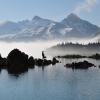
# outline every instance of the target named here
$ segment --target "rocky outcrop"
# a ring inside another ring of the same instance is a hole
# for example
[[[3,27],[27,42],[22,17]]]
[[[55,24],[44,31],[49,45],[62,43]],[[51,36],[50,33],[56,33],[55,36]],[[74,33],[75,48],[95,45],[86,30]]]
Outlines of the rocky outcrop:
[[[34,57],[31,56],[30,58],[29,56],[28,63],[29,68],[34,68],[35,64],[35,60]]]
[[[82,62],[73,62],[65,65],[65,67],[75,69],[88,69],[89,67],[96,66],[94,64],[87,62],[89,61],[84,61]]]
[[[10,73],[19,73],[23,71],[27,71],[28,69],[27,65],[28,67],[28,55],[23,52],[19,51],[21,50],[15,49],[11,51],[8,55],[7,60],[8,64],[7,68]]]
[[[35,59],[35,64],[38,66],[47,66],[51,64],[54,65],[57,63],[59,63],[59,62],[55,57],[51,60],[43,59]]]
[[[36,65],[40,67],[48,66],[48,65],[52,64],[53,65],[59,62],[56,58],[54,58],[51,60],[43,59],[39,59],[41,58],[35,59],[34,57],[30,56],[30,57],[26,54],[23,52],[22,53],[19,49],[15,49],[13,50],[8,54],[7,58],[2,58],[0,54],[0,69],[4,69],[4,68],[8,70],[9,73],[14,74],[18,74],[22,73],[26,71],[28,71],[29,68],[34,68],[35,66]]]

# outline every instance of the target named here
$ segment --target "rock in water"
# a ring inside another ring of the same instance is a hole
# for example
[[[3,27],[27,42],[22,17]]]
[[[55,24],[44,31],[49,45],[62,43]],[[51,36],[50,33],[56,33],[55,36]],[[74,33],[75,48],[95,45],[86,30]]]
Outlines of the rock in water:
[[[89,61],[84,61],[82,62],[73,62],[65,65],[65,67],[75,69],[88,69],[89,67],[96,66],[94,64],[87,62]]]
[[[12,50],[10,53],[9,53],[7,58],[8,64],[8,71],[14,73],[20,73],[20,72],[28,70],[28,66],[27,68],[28,64],[28,55],[24,53],[17,49]]]

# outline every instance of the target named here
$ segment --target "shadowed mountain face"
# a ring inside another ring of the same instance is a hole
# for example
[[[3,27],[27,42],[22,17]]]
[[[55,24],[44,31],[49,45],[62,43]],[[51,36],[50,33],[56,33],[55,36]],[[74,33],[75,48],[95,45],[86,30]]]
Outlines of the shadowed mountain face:
[[[75,14],[71,14],[69,15],[65,18],[65,19],[60,22],[56,22],[51,20],[41,18],[37,16],[36,16],[31,20],[26,20],[15,23],[16,22],[11,22],[9,21],[2,24],[0,24],[0,40],[9,41],[20,41],[18,40],[25,41],[32,41],[40,39],[41,40],[57,39],[61,38],[60,39],[66,38],[64,39],[71,37],[90,37],[96,34],[99,29],[99,27],[96,27],[98,26],[92,24],[87,21],[83,20],[76,15]]]

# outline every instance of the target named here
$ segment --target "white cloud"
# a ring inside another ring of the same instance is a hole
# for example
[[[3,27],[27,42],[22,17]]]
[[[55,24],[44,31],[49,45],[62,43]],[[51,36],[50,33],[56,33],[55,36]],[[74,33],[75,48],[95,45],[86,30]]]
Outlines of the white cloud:
[[[86,12],[90,12],[92,8],[97,2],[97,0],[84,0],[84,2],[82,2],[76,6],[75,11],[74,9],[74,13],[79,14],[81,13],[79,12],[85,11]]]

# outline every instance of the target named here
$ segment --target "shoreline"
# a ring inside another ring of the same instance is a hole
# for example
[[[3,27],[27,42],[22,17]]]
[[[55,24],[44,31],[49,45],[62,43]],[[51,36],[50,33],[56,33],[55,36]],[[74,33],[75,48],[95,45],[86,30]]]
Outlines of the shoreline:
[[[75,59],[88,58],[98,60],[100,60],[100,54],[96,53],[97,54],[94,54],[90,56],[85,56],[77,54],[69,55],[57,56],[54,57],[59,58],[71,59]]]

